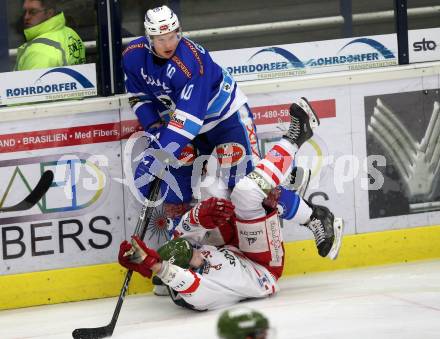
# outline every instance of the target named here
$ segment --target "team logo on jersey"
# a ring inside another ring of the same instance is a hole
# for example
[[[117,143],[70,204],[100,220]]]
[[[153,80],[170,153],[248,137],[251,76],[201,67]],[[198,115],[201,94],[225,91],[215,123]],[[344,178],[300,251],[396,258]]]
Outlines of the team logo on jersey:
[[[186,122],[186,117],[183,116],[175,113],[173,115],[172,113],[170,120],[169,125],[173,126],[177,128],[182,129],[184,128],[185,120]]]
[[[258,238],[264,235],[264,232],[261,230],[248,231],[246,230],[240,230],[239,233],[242,236],[247,240],[249,246],[249,250],[253,244],[257,242]]]
[[[244,159],[246,152],[244,146],[238,143],[226,143],[216,146],[216,152],[219,163],[222,168],[229,168],[234,166],[240,163]]]
[[[257,238],[255,237],[251,237],[253,238],[246,237],[247,241],[248,241],[249,245],[250,246],[257,241]]]

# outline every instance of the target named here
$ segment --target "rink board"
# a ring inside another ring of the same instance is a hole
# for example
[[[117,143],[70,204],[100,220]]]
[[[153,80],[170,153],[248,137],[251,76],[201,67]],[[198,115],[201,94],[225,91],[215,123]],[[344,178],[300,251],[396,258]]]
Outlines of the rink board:
[[[433,63],[332,75],[312,76],[299,80],[260,81],[242,84],[254,113],[264,153],[280,134],[280,129],[286,122],[286,110],[292,99],[301,96],[308,97],[321,119],[321,125],[310,142],[303,146],[296,159],[299,165],[312,168],[312,178],[307,198],[314,194],[313,202],[327,205],[336,216],[344,218],[346,228],[342,251],[339,259],[333,263],[318,256],[309,230],[289,222],[284,222],[283,233],[287,253],[285,275],[292,275],[324,270],[332,270],[440,257],[439,240],[440,226],[440,187],[435,170],[414,172],[409,179],[400,173],[392,150],[374,136],[383,132],[374,124],[375,119],[397,119],[402,136],[409,130],[417,150],[422,140],[429,140],[428,147],[438,149],[438,140],[426,133],[433,125],[438,126],[439,79],[440,63]],[[134,150],[142,151],[142,144],[131,145],[128,137],[139,128],[123,97],[5,109],[1,114],[0,155],[0,197],[3,207],[15,203],[37,182],[39,170],[55,168],[57,187],[51,187],[45,199],[29,211],[1,215],[0,305],[2,309],[111,296],[119,294],[124,274],[116,262],[119,243],[131,235],[137,220],[140,206],[131,188],[122,178],[130,177],[135,165],[133,159]],[[162,218],[159,210],[146,237],[149,246],[156,247],[165,240]],[[130,293],[139,293],[151,290],[151,284],[135,276]],[[384,188],[372,190],[367,181],[368,175],[383,177]],[[367,160],[370,155],[379,155],[387,161],[387,165],[371,167]]]
[[[312,272],[327,271],[377,265],[415,261],[440,257],[440,226],[430,226],[411,229],[389,231],[345,236],[339,256],[335,262],[318,256],[314,242],[309,240],[285,243],[286,256],[283,277],[307,274]],[[4,276],[0,280],[0,309],[8,309],[46,304],[50,304],[108,297],[119,295],[126,271],[116,263],[108,264]],[[129,294],[146,293],[152,291],[151,281],[134,273],[129,289]]]

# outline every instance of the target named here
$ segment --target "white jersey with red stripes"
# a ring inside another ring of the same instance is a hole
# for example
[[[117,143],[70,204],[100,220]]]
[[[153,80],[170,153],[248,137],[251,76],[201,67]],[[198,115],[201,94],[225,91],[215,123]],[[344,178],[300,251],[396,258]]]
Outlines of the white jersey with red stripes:
[[[275,277],[264,267],[253,262],[247,258],[236,248],[232,246],[227,246],[219,249],[213,246],[203,245],[200,249],[205,259],[204,265],[197,270],[185,269],[173,265],[175,273],[170,281],[166,282],[169,287],[178,293],[181,298],[192,308],[199,310],[210,310],[230,306],[242,300],[252,298],[262,298],[273,294],[279,290]]]

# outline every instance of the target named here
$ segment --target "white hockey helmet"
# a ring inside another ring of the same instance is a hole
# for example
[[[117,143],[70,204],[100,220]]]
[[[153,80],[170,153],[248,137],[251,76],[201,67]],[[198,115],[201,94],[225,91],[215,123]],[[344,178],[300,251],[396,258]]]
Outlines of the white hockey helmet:
[[[154,8],[147,11],[145,15],[145,19],[144,23],[145,31],[147,36],[155,36],[165,34],[176,30],[180,28],[179,20],[177,16],[171,9],[164,5],[164,6]]]

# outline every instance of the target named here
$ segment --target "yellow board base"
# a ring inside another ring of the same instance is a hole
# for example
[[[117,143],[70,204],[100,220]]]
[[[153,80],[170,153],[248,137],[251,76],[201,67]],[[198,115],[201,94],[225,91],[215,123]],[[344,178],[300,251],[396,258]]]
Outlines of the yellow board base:
[[[440,226],[428,226],[415,228],[345,236],[342,243],[342,247],[337,260],[333,261],[319,257],[314,242],[310,240],[285,243],[286,254],[284,276],[289,276],[316,272],[404,262],[427,259],[440,258]],[[126,271],[116,263],[38,272],[12,275],[5,275],[0,277],[0,309],[8,309],[108,297],[119,295]],[[134,273],[129,289],[129,294],[147,293],[153,289],[150,280]]]
[[[402,263],[419,260],[440,258],[440,226],[430,226],[407,229],[386,231],[353,235],[348,235],[343,237],[342,246],[338,258],[334,261],[324,258],[319,257],[315,244],[311,241],[302,241],[285,244],[286,254],[284,276],[288,276],[323,271],[328,271],[378,265],[382,265],[396,263]]]

